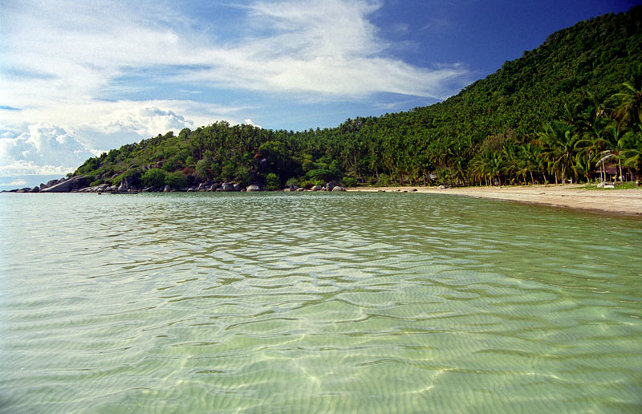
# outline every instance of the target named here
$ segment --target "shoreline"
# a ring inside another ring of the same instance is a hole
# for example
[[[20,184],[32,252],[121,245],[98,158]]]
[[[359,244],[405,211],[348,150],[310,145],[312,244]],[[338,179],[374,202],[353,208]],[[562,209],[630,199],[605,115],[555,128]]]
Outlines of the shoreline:
[[[622,189],[594,190],[582,188],[586,184],[547,185],[542,184],[538,185],[489,187],[469,187],[447,188],[413,186],[403,187],[353,187],[346,190],[356,192],[407,192],[437,194],[446,194],[478,198],[499,200],[566,208],[615,215],[624,215],[642,218],[642,189]]]
[[[587,189],[585,184],[568,184],[564,185],[544,184],[535,185],[468,187],[456,187],[452,188],[416,186],[370,187],[339,187],[340,191],[357,192],[421,193],[428,194],[445,194],[477,198],[517,202],[521,203],[570,209],[601,214],[624,216],[642,219],[642,187],[623,189]],[[87,187],[79,190],[55,191],[27,191],[22,190],[2,191],[2,193],[58,193],[137,194],[148,190],[124,191]],[[186,190],[192,192],[215,191],[211,189],[206,190],[199,187]],[[232,189],[217,189],[217,191],[243,191],[236,188]],[[303,191],[329,191],[317,188]],[[167,192],[160,189],[150,192]],[[265,191],[253,189],[248,191]],[[287,189],[283,191],[293,191]]]

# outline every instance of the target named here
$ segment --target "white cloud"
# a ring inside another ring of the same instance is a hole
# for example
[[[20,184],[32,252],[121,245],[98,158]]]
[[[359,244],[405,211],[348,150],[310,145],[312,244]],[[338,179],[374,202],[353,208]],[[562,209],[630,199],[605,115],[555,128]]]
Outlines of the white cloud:
[[[10,66],[25,73],[39,73],[49,75],[43,79],[32,78],[25,82],[3,81],[1,85],[12,99],[11,106],[24,107],[50,102],[75,102],[80,98],[91,99],[110,87],[110,81],[135,69],[160,65],[179,66],[184,69],[168,72],[164,80],[197,83],[203,82],[216,87],[248,89],[267,92],[313,93],[338,97],[356,97],[378,92],[387,92],[440,98],[449,92],[446,83],[463,75],[463,68],[456,66],[433,69],[411,66],[398,59],[386,57],[385,52],[391,46],[378,36],[378,29],[367,19],[382,3],[363,0],[308,0],[258,1],[248,5],[248,35],[221,43],[219,39],[204,38],[202,32],[187,28],[179,10],[167,10],[157,5],[133,7],[127,2],[82,2],[70,1],[32,2],[26,1],[5,11],[9,41],[4,54]],[[178,17],[176,21],[167,21],[167,15]],[[192,65],[195,69],[187,70],[185,65]],[[163,19],[158,9],[167,14]]]
[[[64,174],[72,170],[94,154],[81,144],[72,134],[58,126],[43,124],[33,124],[28,127],[26,132],[13,137],[10,131],[4,131],[3,136],[0,140],[0,176],[7,176],[37,174],[41,175],[56,174]]]
[[[359,98],[379,92],[384,92],[438,98],[443,98],[452,92],[450,83],[459,79],[466,73],[462,66],[453,65],[430,69],[412,66],[398,59],[386,57],[384,52],[392,46],[377,36],[377,28],[369,22],[368,16],[381,6],[380,2],[333,0],[317,1],[299,1],[257,2],[250,6],[251,23],[257,32],[270,32],[268,36],[257,38],[247,38],[224,49],[211,47],[201,51],[206,69],[181,74],[183,81],[214,83],[219,86],[227,85],[259,91],[277,93],[290,92],[307,99],[310,93],[328,98]]]
[[[249,125],[260,128],[263,128],[259,125],[254,123],[251,119],[248,118],[244,120],[244,124]]]
[[[0,111],[0,125],[6,125],[12,129],[0,130],[0,175],[65,174],[73,170],[88,158],[99,154],[104,151],[172,130],[177,132],[184,128],[192,128],[211,123],[219,119],[227,119],[234,123],[238,123],[232,115],[239,108],[225,108],[185,101],[119,101],[117,102],[94,102],[90,104],[68,104],[49,110],[42,108],[14,112]],[[31,122],[32,119],[46,119],[50,122]],[[193,117],[188,119],[180,113],[193,113]]]
[[[158,1],[127,2],[123,1],[9,0],[3,3],[0,31],[0,105],[21,109],[17,111],[0,110],[0,125],[18,131],[18,136],[1,143],[0,171],[62,171],[79,164],[87,155],[172,130],[203,125],[222,119],[236,123],[248,116],[242,113],[247,104],[228,106],[214,103],[218,96],[200,97],[198,101],[147,98],[139,101],[123,98],[133,93],[173,85],[179,90],[200,90],[204,87],[286,94],[296,100],[335,99],[361,99],[380,92],[442,98],[450,93],[449,83],[460,79],[465,70],[455,65],[429,68],[410,65],[385,53],[393,46],[379,37],[378,30],[369,20],[370,15],[381,7],[381,1],[355,0],[303,0],[255,1],[239,7],[247,13],[235,39],[219,35],[207,20],[187,17],[178,7],[190,7],[177,3]],[[150,69],[155,69],[154,76],[139,75]],[[122,80],[137,74],[136,81]]]
[[[156,107],[142,107],[132,111],[116,111],[109,114],[107,123],[102,125],[96,125],[96,127],[102,126],[103,131],[108,134],[123,133],[133,133],[139,136],[149,136],[158,131],[180,130],[180,129],[193,126],[192,122],[187,120],[181,115],[169,110],[163,110]]]
[[[55,118],[64,125],[59,125],[48,123],[31,123],[28,119],[37,118],[40,110],[13,112],[13,129],[0,130],[0,176],[27,175],[62,175],[74,170],[88,158],[108,150],[171,130],[177,132],[184,128],[192,128],[210,123],[214,120],[228,118],[238,108],[221,108],[180,101],[159,101],[143,102],[122,101],[118,102],[97,102],[92,105],[69,105],[57,109]],[[178,113],[189,113],[195,114],[194,119],[187,119]],[[3,122],[0,115],[0,125],[10,125],[10,121]],[[42,113],[43,118],[47,118],[47,114]],[[239,123],[231,117],[233,123]]]

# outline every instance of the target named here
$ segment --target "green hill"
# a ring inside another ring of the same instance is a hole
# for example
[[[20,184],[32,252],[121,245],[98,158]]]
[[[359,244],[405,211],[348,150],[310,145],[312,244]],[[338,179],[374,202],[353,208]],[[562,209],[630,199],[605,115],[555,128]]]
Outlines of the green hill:
[[[640,123],[642,90],[642,5],[625,13],[600,16],[552,34],[543,45],[504,65],[495,73],[470,85],[444,102],[404,112],[375,117],[349,119],[338,127],[297,132],[266,129],[220,122],[193,130],[184,129],[176,137],[172,132],[122,147],[87,161],[72,174],[87,177],[92,184],[118,184],[125,178],[133,187],[168,185],[178,189],[201,182],[233,181],[246,185],[254,183],[276,188],[289,184],[303,185],[340,179],[348,184],[363,183],[384,185],[441,183],[455,185],[532,182],[587,181],[594,177],[598,162],[618,167],[626,180],[639,177],[642,171],[642,127]]]

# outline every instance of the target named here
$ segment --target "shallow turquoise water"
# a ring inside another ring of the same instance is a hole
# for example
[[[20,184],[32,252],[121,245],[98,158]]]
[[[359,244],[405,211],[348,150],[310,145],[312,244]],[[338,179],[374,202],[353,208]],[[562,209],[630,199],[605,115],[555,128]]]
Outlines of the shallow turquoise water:
[[[116,195],[70,194],[0,194],[0,413],[147,412],[297,413],[304,412],[489,412],[642,412],[642,221],[502,202],[429,194],[264,194],[162,194]]]

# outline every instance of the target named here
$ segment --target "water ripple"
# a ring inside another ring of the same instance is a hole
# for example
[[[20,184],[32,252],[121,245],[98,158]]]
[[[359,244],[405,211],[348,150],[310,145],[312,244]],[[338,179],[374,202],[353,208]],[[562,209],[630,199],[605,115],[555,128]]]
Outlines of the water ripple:
[[[638,412],[642,407],[640,340],[642,332],[641,256],[642,226],[639,221],[489,201],[422,194],[154,194],[130,196],[48,195],[46,206],[37,195],[0,196],[0,412],[275,412],[551,412]]]

